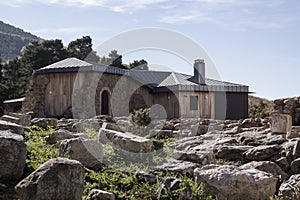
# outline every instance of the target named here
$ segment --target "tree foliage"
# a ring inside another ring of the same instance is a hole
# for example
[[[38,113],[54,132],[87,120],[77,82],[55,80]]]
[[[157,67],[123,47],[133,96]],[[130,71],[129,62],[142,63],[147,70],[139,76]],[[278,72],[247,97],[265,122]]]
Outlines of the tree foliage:
[[[135,60],[131,63],[129,63],[129,67],[130,69],[141,70],[149,70],[148,63],[146,60],[142,59],[141,60],[137,61],[139,60]]]
[[[267,106],[266,102],[265,104],[261,99],[259,102],[259,103],[252,105],[249,107],[249,117],[252,118],[263,118],[268,117],[270,113],[269,112]]]

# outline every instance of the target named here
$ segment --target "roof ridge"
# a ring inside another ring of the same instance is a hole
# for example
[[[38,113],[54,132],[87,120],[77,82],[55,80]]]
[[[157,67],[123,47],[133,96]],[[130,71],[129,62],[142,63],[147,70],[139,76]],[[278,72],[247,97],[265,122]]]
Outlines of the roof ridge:
[[[171,72],[171,74],[174,79],[176,84],[180,84],[180,83],[175,73],[173,72]]]

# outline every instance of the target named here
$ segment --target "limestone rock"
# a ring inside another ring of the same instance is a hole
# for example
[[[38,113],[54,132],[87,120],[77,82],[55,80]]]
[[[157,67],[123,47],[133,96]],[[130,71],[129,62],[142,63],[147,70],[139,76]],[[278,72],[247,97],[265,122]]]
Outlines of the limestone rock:
[[[60,143],[59,154],[60,156],[64,157],[68,157],[71,159],[77,160],[79,161],[85,166],[92,169],[98,169],[101,167],[103,160],[103,151],[102,144],[90,139],[79,138],[76,138],[72,139],[68,139],[64,140]]]
[[[14,117],[19,119],[19,123],[17,124],[24,126],[29,126],[31,123],[31,116],[26,114],[18,113],[9,113],[10,116]]]
[[[74,160],[70,160],[66,158],[55,158],[57,159],[52,159],[41,165],[37,170],[32,173],[27,177],[17,184],[15,188],[18,194],[19,199],[26,200],[51,200],[56,199],[67,200],[71,199],[78,200],[82,199],[82,197],[84,186],[84,175],[85,171],[84,168],[80,162]]]
[[[81,137],[86,138],[88,138],[89,137],[83,134],[79,134],[70,132],[70,131],[63,129],[58,129],[60,130],[56,130],[52,132],[52,133],[45,137],[45,141],[46,140],[48,144],[56,144],[56,143],[65,139],[69,139]]]
[[[300,158],[297,159],[293,161],[292,162],[290,168],[291,166],[291,171],[295,174],[300,174]]]
[[[157,192],[157,199],[160,200],[165,200],[170,199],[170,194],[171,196],[174,190],[178,190],[182,181],[182,180],[177,178],[171,177],[167,177],[166,179]],[[192,200],[194,199],[194,195],[192,190],[191,189],[190,185],[186,184],[185,187],[185,188],[179,195],[178,200]]]
[[[112,195],[112,193],[97,189],[92,189],[89,195],[90,199],[91,200],[115,200],[115,197],[113,193]]]
[[[218,147],[214,150],[215,154],[216,157],[219,158],[231,161],[242,161],[244,160],[243,155],[243,153],[252,148],[254,147],[250,146],[246,146],[230,145],[223,145],[225,146],[220,146]]]
[[[264,199],[268,199],[275,194],[276,190],[277,178],[276,178],[270,174],[254,169],[241,169],[235,166],[227,165],[220,166],[216,165],[208,165],[201,168],[194,169],[194,174],[196,178],[197,183],[203,182],[206,190],[207,191],[218,198],[218,200],[239,200],[244,199],[251,200]]]
[[[252,161],[252,162],[245,164],[240,167],[242,169],[251,169],[251,168],[266,172],[271,174],[277,177],[282,181],[287,179],[288,178],[288,174],[285,173],[276,163],[269,161],[262,161],[256,162],[258,161]]]
[[[155,167],[155,169],[160,171],[167,172],[178,173],[184,175],[193,176],[193,172],[195,168],[201,167],[201,165],[193,162],[178,160],[172,159],[160,165]]]
[[[272,114],[271,117],[271,131],[275,133],[285,133],[291,132],[292,128],[292,117],[290,115],[282,114]]]
[[[16,180],[20,178],[23,174],[23,170],[25,166],[26,157],[27,149],[26,151],[26,146],[22,135],[15,134],[9,131],[0,131],[0,179],[4,180],[9,180],[11,179]]]
[[[153,152],[154,148],[153,142],[151,140],[132,134],[128,132],[124,133],[107,129],[101,128],[99,132],[99,142],[104,143],[109,141],[110,142],[116,147],[120,149],[128,152],[137,153],[149,153]]]
[[[247,160],[256,161],[261,161],[269,159],[275,156],[279,155],[281,147],[278,145],[262,145],[264,146],[260,146],[254,147],[250,149],[243,153],[243,155]]]
[[[47,128],[47,126],[57,127],[57,122],[59,121],[55,118],[35,118],[31,120],[31,125],[35,125],[45,128]]]
[[[289,162],[288,161],[286,157],[282,157],[280,158],[275,161],[276,163],[283,171],[288,172],[290,168]]]
[[[281,185],[279,189],[278,196],[280,199],[289,200],[299,200],[300,198],[300,174],[296,174],[298,175],[293,175],[286,181],[282,184]]]
[[[295,143],[295,145],[293,149],[293,159],[295,159],[300,158],[300,140],[297,140]]]
[[[0,130],[10,130],[17,134],[23,135],[24,133],[24,127],[22,126],[11,122],[0,120]]]

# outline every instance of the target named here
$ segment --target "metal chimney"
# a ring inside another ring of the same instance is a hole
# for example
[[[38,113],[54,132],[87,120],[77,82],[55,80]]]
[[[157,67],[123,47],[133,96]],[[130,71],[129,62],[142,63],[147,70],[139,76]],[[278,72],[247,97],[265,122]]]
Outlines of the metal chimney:
[[[194,74],[193,81],[196,83],[204,85],[205,83],[205,64],[203,59],[196,59],[194,65]]]

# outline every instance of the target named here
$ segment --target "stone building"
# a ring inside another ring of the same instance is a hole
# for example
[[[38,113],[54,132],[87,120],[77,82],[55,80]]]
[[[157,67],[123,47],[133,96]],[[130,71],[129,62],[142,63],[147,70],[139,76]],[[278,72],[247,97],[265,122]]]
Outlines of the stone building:
[[[194,67],[194,74],[190,75],[174,72],[149,71],[145,70],[127,70],[99,64],[91,63],[74,58],[69,58],[42,68],[35,72],[29,86],[22,108],[23,112],[33,111],[36,117],[62,117],[67,113],[72,111],[75,118],[85,118],[97,115],[125,116],[135,109],[150,107],[156,105],[159,114],[168,118],[176,118],[181,117],[190,118],[194,117],[224,119],[239,119],[248,117],[248,86],[205,78],[205,65],[204,60],[195,60]]]

